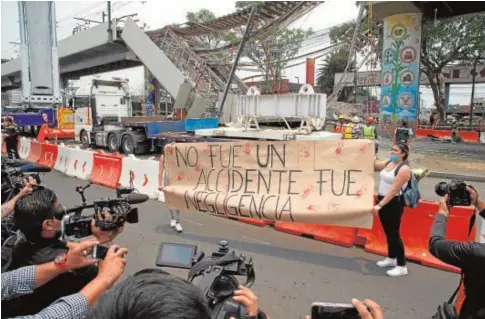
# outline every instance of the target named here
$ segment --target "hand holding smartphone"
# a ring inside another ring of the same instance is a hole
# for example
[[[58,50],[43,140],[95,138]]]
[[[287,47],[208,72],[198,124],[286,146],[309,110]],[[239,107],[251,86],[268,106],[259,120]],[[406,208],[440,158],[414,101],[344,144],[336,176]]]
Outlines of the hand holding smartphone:
[[[362,318],[356,308],[352,304],[334,303],[330,303],[316,302],[312,304],[311,313],[311,319],[343,319],[341,318],[350,319],[360,319]]]
[[[351,304],[328,303],[316,302],[312,304],[311,315],[311,319],[331,319],[337,318],[354,319],[384,319],[384,316],[380,306],[373,301],[368,299],[363,302],[356,299],[353,299]],[[310,319],[308,316],[307,319]]]

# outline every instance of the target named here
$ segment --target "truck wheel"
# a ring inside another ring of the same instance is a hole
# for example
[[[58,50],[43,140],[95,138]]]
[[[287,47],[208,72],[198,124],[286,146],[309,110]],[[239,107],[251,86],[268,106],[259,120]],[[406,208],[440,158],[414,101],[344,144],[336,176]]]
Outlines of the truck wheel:
[[[80,134],[80,139],[83,146],[88,147],[90,146],[89,140],[88,133],[87,131],[82,131]]]
[[[110,134],[108,137],[108,148],[110,152],[117,152],[119,149],[119,144],[117,136],[114,134]]]
[[[135,150],[135,144],[133,138],[129,135],[125,135],[122,140],[122,150],[124,154],[134,154]]]

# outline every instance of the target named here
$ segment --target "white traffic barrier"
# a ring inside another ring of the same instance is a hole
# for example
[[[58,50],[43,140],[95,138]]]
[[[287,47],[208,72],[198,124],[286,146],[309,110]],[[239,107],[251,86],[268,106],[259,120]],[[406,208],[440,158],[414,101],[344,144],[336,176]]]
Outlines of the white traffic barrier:
[[[480,135],[480,141],[481,143],[485,143],[485,132],[481,132]]]
[[[69,150],[71,154],[68,159],[67,169],[66,171],[66,175],[84,180],[89,180],[91,176],[91,172],[93,167],[93,152],[89,150],[82,150],[77,146]]]
[[[485,220],[482,218],[477,218],[476,221],[476,237],[475,241],[480,243],[484,243],[485,245]]]
[[[71,152],[72,148],[67,147],[64,143],[62,143],[58,145],[58,152],[55,164],[54,165],[54,169],[65,174],[67,172],[69,161],[71,157]]]
[[[133,187],[140,193],[148,196],[153,199],[157,199],[159,197],[158,184],[158,175],[159,161],[152,159],[144,160],[137,158],[132,154],[122,158],[122,169],[119,181],[120,185],[124,187],[130,187],[130,180],[133,184]]]
[[[27,159],[30,153],[31,144],[31,140],[24,137],[22,137],[19,142],[19,155],[21,159]]]

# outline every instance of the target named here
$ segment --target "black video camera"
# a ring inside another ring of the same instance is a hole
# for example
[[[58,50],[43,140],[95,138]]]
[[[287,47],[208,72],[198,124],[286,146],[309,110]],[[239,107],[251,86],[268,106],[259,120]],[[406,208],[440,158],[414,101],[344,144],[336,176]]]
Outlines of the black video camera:
[[[116,191],[116,198],[111,198],[97,200],[90,204],[86,204],[86,199],[83,192],[93,184],[90,183],[85,186],[80,186],[76,187],[76,191],[80,194],[82,201],[81,205],[68,209],[56,213],[56,219],[61,220],[62,224],[62,232],[61,239],[66,240],[67,237],[84,238],[92,235],[91,226],[93,218],[96,226],[103,231],[112,231],[123,226],[125,222],[132,223],[138,223],[138,208],[131,207],[132,204],[137,204],[142,203],[148,200],[148,196],[143,194],[133,194],[133,189],[119,187]],[[92,208],[94,213],[86,215],[81,214],[83,211]]]
[[[2,158],[1,169],[1,199],[2,204],[10,200],[18,194],[25,186],[25,182],[32,178],[36,184],[40,186],[41,182],[40,173],[50,172],[51,168],[44,166],[33,164],[26,161],[18,160],[14,160]]]
[[[252,259],[247,260],[243,255],[236,256],[235,251],[229,252],[229,245],[228,241],[223,240],[219,242],[219,249],[209,257],[204,258],[205,254],[197,251],[197,246],[193,245],[170,243],[161,243],[156,262],[157,267],[170,267],[175,268],[190,269],[188,276],[188,281],[193,282],[196,277],[202,277],[195,285],[201,289],[207,300],[211,309],[211,317],[214,319],[223,319],[232,317],[239,318],[245,318],[247,311],[242,305],[232,300],[233,292],[238,289],[239,283],[235,276],[245,276],[246,280],[245,287],[251,287],[255,280],[255,274]]]
[[[438,196],[442,197],[448,194],[448,206],[452,207],[453,206],[470,206],[472,203],[470,192],[466,189],[468,185],[465,182],[457,180],[452,180],[449,184],[445,182],[439,182],[435,187],[435,192]]]

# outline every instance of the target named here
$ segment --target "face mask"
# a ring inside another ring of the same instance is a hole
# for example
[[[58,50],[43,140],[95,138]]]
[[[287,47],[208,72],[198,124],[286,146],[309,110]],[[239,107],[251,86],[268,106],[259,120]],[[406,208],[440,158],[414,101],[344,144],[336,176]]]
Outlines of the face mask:
[[[390,161],[395,162],[399,161],[399,159],[397,155],[393,154],[391,154],[390,159]]]

